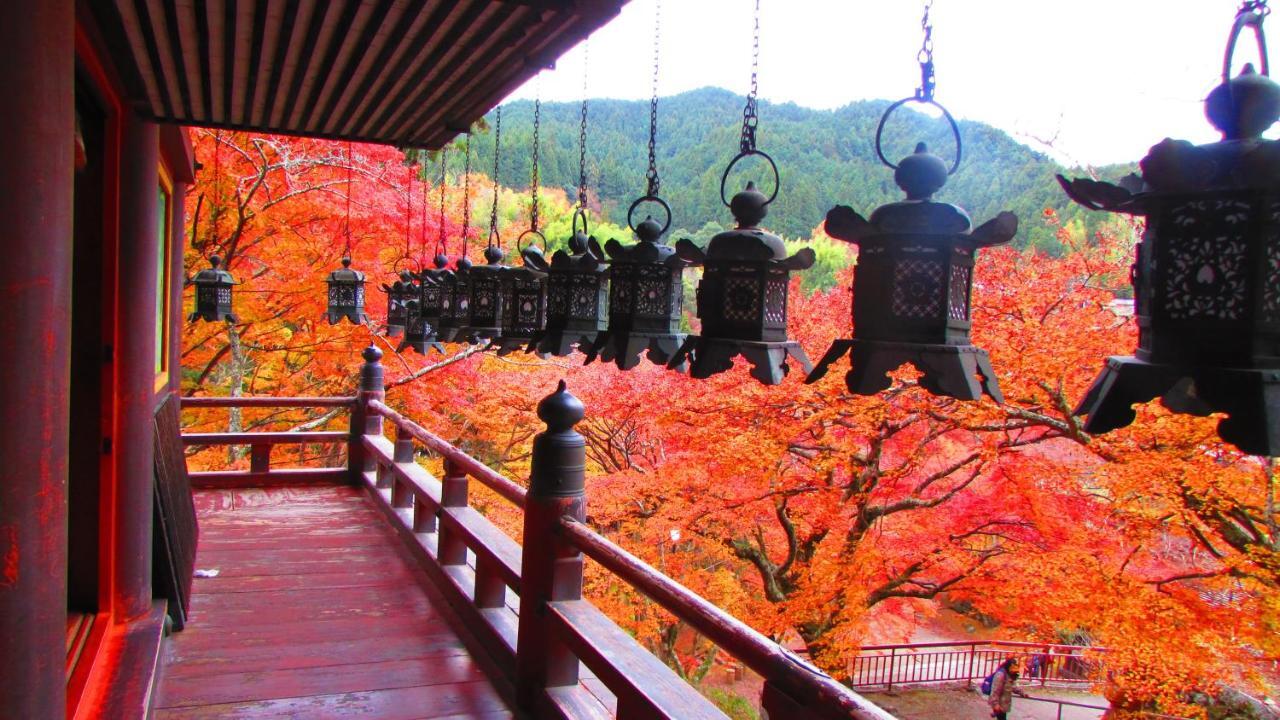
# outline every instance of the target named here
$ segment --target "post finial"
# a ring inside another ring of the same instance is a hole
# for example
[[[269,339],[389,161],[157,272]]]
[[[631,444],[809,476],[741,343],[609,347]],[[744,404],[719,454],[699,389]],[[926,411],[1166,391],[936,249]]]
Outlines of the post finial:
[[[567,383],[562,378],[559,382],[556,391],[542,399],[537,406],[538,417],[545,422],[551,432],[563,432],[569,430],[585,416],[585,408],[581,401],[567,391]]]
[[[362,352],[362,357],[366,362],[371,364],[376,363],[382,359],[384,353],[378,348],[371,344]]]

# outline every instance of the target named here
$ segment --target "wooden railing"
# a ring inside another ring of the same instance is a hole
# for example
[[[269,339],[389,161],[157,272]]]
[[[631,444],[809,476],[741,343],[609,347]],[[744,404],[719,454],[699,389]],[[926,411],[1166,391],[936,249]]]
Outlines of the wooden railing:
[[[194,487],[231,487],[270,484],[343,482],[351,477],[348,466],[334,467],[272,468],[271,451],[276,445],[295,444],[348,445],[354,434],[349,431],[292,431],[288,432],[190,433],[182,434],[183,446],[248,446],[250,450],[250,469],[244,470],[201,471],[189,473]],[[337,397],[183,397],[182,404],[183,409],[196,408],[355,408],[355,396]]]
[[[1020,657],[1024,683],[1088,683],[1095,677],[1098,654],[1106,652],[1102,648],[1055,644],[1045,644],[1005,641],[978,641],[956,643],[944,642],[864,646],[858,655],[849,661],[849,683],[854,687],[885,687],[891,690],[894,685],[914,685],[935,683],[979,681],[995,670],[1000,663],[1011,657]]]
[[[285,479],[307,471],[362,483],[496,668],[500,687],[504,678],[521,710],[537,718],[593,718],[614,716],[627,720],[727,718],[719,709],[582,596],[584,554],[682,620],[765,679],[760,705],[771,717],[792,720],[893,720],[891,715],[586,526],[585,441],[572,427],[583,417],[582,405],[563,386],[539,403],[538,414],[549,427],[534,439],[531,476],[527,490],[385,405],[380,351],[370,346],[364,353],[359,394],[354,398],[203,398],[189,406],[298,407],[326,405],[351,407],[351,433],[250,433],[190,435],[187,444],[241,444],[263,449],[282,442],[348,442],[348,468],[320,471],[262,469],[236,473],[202,473],[209,480]],[[469,486],[474,480],[523,512],[522,543],[517,542],[469,504]],[[443,458],[443,477],[437,478],[414,459],[418,445]],[[394,428],[394,439],[383,435],[384,423]]]

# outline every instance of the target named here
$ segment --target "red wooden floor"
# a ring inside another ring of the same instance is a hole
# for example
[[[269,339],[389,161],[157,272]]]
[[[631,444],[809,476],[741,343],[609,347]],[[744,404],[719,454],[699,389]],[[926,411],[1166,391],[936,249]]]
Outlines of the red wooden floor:
[[[456,622],[423,574],[404,553],[390,529],[358,490],[346,487],[317,487],[196,491],[200,533],[191,615],[186,629],[169,637],[162,682],[155,705],[157,718],[364,718],[375,720],[430,718],[507,718],[514,717],[458,636]]]

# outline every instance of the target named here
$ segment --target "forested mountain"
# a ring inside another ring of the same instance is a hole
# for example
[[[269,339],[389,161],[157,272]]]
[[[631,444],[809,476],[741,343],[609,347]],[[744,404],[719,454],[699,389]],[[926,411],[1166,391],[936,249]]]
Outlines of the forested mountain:
[[[808,237],[833,205],[846,203],[865,215],[877,206],[901,197],[889,170],[879,163],[874,150],[875,129],[889,101],[857,101],[832,112],[761,101],[758,146],[777,160],[784,186],[765,224],[786,237]],[[980,122],[960,122],[964,146],[963,163],[936,199],[962,205],[978,224],[1007,209],[1023,220],[1018,242],[1056,250],[1053,232],[1040,219],[1045,208],[1054,208],[1065,225],[1077,221],[1090,231],[1108,220],[1104,215],[1079,209],[1066,199],[1052,176],[1065,169],[1049,158],[1022,145],[1003,132]],[[662,194],[674,210],[673,229],[695,232],[709,221],[728,226],[732,218],[717,196],[722,171],[737,151],[744,98],[725,89],[704,88],[659,100],[658,165],[662,181]],[[649,102],[597,99],[589,103],[588,165],[591,193],[598,193],[606,219],[622,224],[628,204],[645,191]],[[543,103],[541,118],[541,175],[543,184],[571,189],[577,185],[579,110],[578,103]],[[531,170],[532,101],[518,101],[503,107],[502,183],[527,188]],[[922,140],[949,162],[954,150],[945,122],[905,109],[895,113],[885,132],[886,155],[896,162]],[[492,161],[491,135],[474,142],[478,152],[477,167],[489,171]],[[736,173],[729,193],[739,188],[746,176]],[[754,169],[757,181],[764,180],[765,171]]]

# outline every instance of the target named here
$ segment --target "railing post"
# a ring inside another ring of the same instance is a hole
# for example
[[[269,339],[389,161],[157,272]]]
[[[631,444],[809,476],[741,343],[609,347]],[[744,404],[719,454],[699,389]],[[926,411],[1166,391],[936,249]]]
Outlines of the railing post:
[[[446,454],[443,461],[443,468],[445,475],[442,481],[441,506],[446,508],[453,507],[466,507],[468,503],[468,478],[464,470]],[[439,524],[438,559],[442,565],[465,565],[467,553],[465,541],[459,532],[447,522]]]
[[[363,443],[363,435],[382,435],[382,419],[379,414],[369,412],[368,405],[371,400],[384,400],[383,366],[379,363],[384,354],[376,347],[371,345],[363,351],[362,356],[365,361],[360,372],[360,383],[356,401],[351,412],[351,433],[348,449],[348,469],[351,483],[358,485],[361,481],[361,475],[376,469],[376,462],[365,450]]]
[[[533,443],[530,484],[524,516],[522,569],[520,592],[521,601],[516,662],[516,693],[518,707],[536,713],[544,688],[551,686],[577,685],[578,679],[578,659],[550,632],[546,618],[548,601],[580,599],[582,587],[583,557],[577,549],[565,541],[559,529],[561,517],[567,515],[581,521],[585,519],[585,439],[572,428],[584,417],[584,407],[579,400],[567,392],[565,382],[561,381],[556,391],[539,402],[537,413],[548,429],[536,436]]]
[[[250,471],[255,473],[259,472],[264,473],[269,472],[270,464],[270,457],[272,446],[268,444],[256,444],[251,446],[251,458]]]
[[[974,670],[976,658],[976,643],[971,643],[970,646],[968,670],[966,674],[966,688],[970,688],[972,685],[972,681],[974,678]]]
[[[887,693],[892,691],[896,660],[896,648],[891,648],[891,651],[889,667],[887,689]]]

